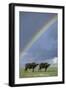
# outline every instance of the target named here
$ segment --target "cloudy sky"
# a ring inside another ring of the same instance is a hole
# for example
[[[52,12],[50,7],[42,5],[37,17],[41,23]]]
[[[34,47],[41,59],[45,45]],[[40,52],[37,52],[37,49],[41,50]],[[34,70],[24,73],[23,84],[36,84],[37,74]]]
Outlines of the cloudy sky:
[[[57,14],[55,13],[42,13],[26,12],[20,12],[20,44],[19,42],[20,46],[20,65],[22,65],[24,63],[36,61],[34,62],[45,62],[43,61],[47,62],[46,61],[50,62],[53,58],[57,57],[57,53],[58,45],[57,46],[58,42],[58,27]],[[39,38],[35,39],[37,35],[41,33],[39,32],[42,32]],[[53,19],[54,18],[56,17],[56,21],[55,19],[54,22],[51,24],[50,24]],[[49,24],[49,28],[46,29],[44,33],[45,26],[48,26]],[[31,41],[32,43],[30,46]]]

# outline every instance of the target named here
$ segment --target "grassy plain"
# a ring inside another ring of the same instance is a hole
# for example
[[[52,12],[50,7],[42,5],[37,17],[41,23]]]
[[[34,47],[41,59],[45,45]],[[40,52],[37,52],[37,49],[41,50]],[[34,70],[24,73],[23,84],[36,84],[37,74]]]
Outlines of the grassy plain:
[[[49,67],[45,73],[45,70],[43,69],[40,71],[37,70],[39,69],[35,69],[35,71],[33,73],[32,70],[29,70],[25,71],[22,67],[20,70],[19,77],[22,78],[37,77],[46,77],[57,76],[58,74],[58,68],[56,67],[50,67],[50,69]]]

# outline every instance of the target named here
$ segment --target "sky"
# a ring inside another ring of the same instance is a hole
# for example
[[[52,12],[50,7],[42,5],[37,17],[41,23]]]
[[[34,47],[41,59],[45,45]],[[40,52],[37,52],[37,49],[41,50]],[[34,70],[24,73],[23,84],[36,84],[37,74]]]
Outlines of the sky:
[[[49,23],[50,23],[53,18],[56,17],[57,19],[57,14],[55,13],[43,13],[27,12],[20,12],[20,20],[19,18],[20,22],[20,33],[19,37],[20,35],[20,40],[19,44],[20,48],[20,66],[26,63],[31,62],[40,62],[38,63],[46,61],[50,62],[53,58],[57,57],[58,43],[58,20],[56,19],[49,27],[48,29],[47,27],[47,30],[41,34],[39,38],[35,40],[29,48],[25,50],[25,49],[29,44],[35,37],[36,36],[41,32],[44,31],[44,27]],[[25,55],[21,56],[22,52],[23,54]]]

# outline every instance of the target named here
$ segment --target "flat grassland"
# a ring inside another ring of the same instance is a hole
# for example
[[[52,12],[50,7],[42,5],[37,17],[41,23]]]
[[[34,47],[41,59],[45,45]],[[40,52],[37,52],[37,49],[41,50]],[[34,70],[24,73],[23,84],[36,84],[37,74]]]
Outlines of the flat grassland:
[[[33,73],[31,69],[29,69],[26,71],[22,68],[18,71],[20,71],[19,76],[20,78],[24,78],[37,77],[46,77],[57,76],[58,74],[58,68],[56,67],[50,67],[50,69],[49,67],[45,73],[45,70],[43,69],[39,71],[37,70],[39,69],[35,69],[35,71]]]

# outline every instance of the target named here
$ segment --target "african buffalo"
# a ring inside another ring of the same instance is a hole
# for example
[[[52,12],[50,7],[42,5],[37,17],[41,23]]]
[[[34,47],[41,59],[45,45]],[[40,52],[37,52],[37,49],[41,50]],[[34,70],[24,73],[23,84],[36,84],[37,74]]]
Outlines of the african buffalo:
[[[39,70],[43,69],[44,67],[46,73],[47,69],[50,65],[51,64],[46,63],[40,63],[39,66]]]
[[[25,71],[28,69],[32,69],[32,72],[34,72],[34,70],[38,64],[34,63],[27,63],[25,66]]]

